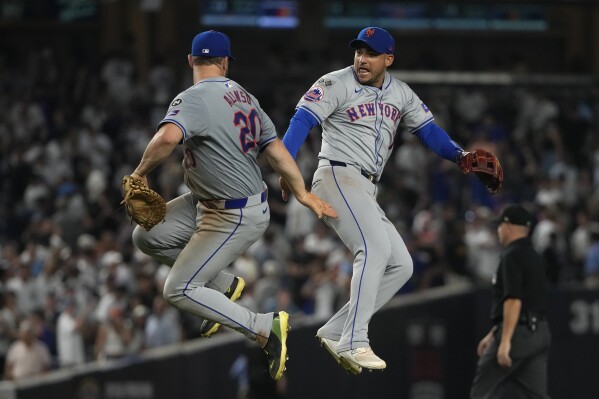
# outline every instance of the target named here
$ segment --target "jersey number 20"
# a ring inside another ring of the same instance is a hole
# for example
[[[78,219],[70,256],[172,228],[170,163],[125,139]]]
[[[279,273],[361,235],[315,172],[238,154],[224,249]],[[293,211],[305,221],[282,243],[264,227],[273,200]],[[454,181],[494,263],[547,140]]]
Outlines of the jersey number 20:
[[[258,113],[255,109],[251,109],[251,111],[247,114],[241,111],[237,111],[234,115],[233,123],[240,129],[239,136],[241,147],[243,152],[246,153],[257,145],[261,131],[261,124]],[[260,130],[257,135],[257,129]]]

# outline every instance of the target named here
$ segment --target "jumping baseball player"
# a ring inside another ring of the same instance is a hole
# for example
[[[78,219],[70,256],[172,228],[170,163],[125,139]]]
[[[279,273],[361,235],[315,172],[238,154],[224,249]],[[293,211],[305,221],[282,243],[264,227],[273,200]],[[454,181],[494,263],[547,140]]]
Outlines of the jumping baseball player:
[[[245,286],[242,279],[222,271],[261,236],[269,224],[270,216],[266,189],[256,159],[260,152],[265,152],[273,168],[289,182],[293,193],[302,204],[310,208],[320,218],[337,216],[329,205],[305,190],[304,181],[293,159],[277,137],[273,123],[261,108],[256,98],[236,82],[226,78],[231,58],[230,41],[224,33],[207,30],[194,37],[188,62],[193,71],[194,85],[178,95],[172,102],[155,135],[148,145],[140,163],[131,176],[147,183],[147,174],[168,157],[181,141],[184,147],[183,163],[185,183],[192,191],[169,202],[164,223],[157,225],[148,232],[138,226],[133,233],[133,240],[141,250],[172,267],[164,286],[164,297],[173,306],[207,320],[203,325],[205,335],[210,335],[221,324],[241,332],[264,348],[269,360],[269,373],[277,381],[283,374],[287,357],[288,316],[285,312],[258,314],[234,303]]]
[[[316,81],[299,102],[283,141],[294,158],[311,129],[320,124],[322,128],[322,142],[318,167],[313,177],[312,191],[333,205],[339,216],[337,219],[324,218],[355,256],[350,299],[316,334],[322,344],[342,367],[355,375],[363,369],[384,369],[387,364],[372,351],[368,336],[368,325],[372,315],[391,299],[412,275],[413,265],[411,257],[401,237],[376,201],[377,184],[392,150],[396,132],[400,126],[419,137],[424,144],[442,158],[458,163],[465,153],[461,147],[451,140],[446,132],[434,123],[432,113],[407,84],[392,77],[386,70],[394,61],[394,40],[388,32],[378,27],[370,27],[362,30],[356,39],[349,44],[355,51],[353,66],[326,74]],[[284,196],[287,191],[287,183],[281,179]],[[500,182],[494,188],[500,188]]]

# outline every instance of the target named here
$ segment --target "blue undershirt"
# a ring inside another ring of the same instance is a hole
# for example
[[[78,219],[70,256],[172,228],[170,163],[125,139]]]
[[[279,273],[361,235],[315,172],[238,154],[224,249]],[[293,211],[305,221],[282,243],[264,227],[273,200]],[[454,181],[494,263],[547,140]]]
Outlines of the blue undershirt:
[[[299,150],[312,128],[318,125],[318,122],[314,116],[307,111],[299,107],[291,120],[285,135],[282,141],[294,159],[295,159]]]
[[[422,141],[424,145],[441,157],[455,163],[458,156],[463,150],[458,144],[454,142],[444,130],[432,121],[413,133]],[[318,125],[317,119],[306,110],[299,108],[292,118],[282,141],[294,159],[295,159],[299,150],[312,128]]]
[[[455,163],[459,155],[464,151],[458,144],[454,142],[444,130],[433,122],[432,122],[412,133],[418,137],[423,143],[427,147],[441,157]]]

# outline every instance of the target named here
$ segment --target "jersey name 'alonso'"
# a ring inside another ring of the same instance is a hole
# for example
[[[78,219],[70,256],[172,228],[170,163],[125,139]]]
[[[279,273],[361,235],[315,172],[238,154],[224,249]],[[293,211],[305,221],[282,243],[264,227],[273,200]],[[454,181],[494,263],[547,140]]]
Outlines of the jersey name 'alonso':
[[[184,158],[183,163],[186,184],[199,199],[229,199],[244,198],[261,192],[264,188],[260,170],[256,160],[259,151],[276,138],[276,130],[271,120],[261,108],[256,98],[234,81],[222,77],[204,79],[178,95],[171,104],[165,117],[159,124],[174,123],[184,132]]]

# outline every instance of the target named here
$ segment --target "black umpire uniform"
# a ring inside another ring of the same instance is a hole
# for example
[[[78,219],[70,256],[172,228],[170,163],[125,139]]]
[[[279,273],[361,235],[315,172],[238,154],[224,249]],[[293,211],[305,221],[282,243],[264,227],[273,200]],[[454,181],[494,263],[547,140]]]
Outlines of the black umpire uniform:
[[[551,336],[545,317],[546,303],[546,269],[544,259],[534,249],[528,235],[533,219],[532,215],[519,205],[509,205],[503,212],[499,220],[498,234],[505,248],[500,260],[499,266],[493,280],[494,290],[491,317],[494,327],[479,345],[479,360],[471,391],[471,399],[500,399],[549,398],[547,391],[547,367]],[[509,314],[503,315],[506,310]]]

